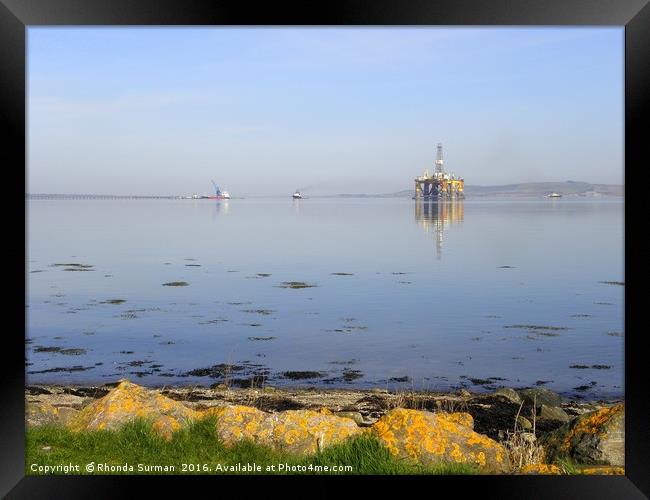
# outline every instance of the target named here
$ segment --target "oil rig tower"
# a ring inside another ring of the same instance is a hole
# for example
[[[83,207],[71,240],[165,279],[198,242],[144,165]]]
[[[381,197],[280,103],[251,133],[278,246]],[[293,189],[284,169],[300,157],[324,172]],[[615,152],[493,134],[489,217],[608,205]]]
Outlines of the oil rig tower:
[[[435,162],[435,171],[431,175],[427,167],[422,176],[415,178],[415,193],[413,199],[441,200],[442,199],[460,199],[464,198],[464,179],[457,177],[452,174],[448,173],[444,170],[444,162],[443,157],[442,144],[438,142],[437,149],[437,154]]]

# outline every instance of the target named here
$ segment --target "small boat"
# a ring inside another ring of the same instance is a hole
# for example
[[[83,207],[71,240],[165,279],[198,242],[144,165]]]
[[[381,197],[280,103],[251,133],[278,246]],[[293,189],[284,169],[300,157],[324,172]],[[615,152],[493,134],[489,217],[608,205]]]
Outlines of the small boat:
[[[561,198],[562,196],[562,194],[554,192],[551,193],[546,196],[549,198]]]
[[[297,190],[293,193],[292,198],[295,199],[302,199],[303,197],[301,193]]]

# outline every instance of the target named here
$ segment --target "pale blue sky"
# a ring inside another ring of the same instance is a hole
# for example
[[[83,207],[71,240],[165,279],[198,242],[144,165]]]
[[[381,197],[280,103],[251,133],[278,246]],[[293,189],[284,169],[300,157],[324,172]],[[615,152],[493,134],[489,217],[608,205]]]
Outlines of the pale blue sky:
[[[28,28],[28,192],[37,193],[181,194],[211,192],[211,178],[235,196],[285,195],[300,187],[310,194],[353,192],[391,192],[412,187],[412,179],[434,163],[436,142],[444,143],[446,167],[472,184],[490,185],[519,182],[572,180],[621,184],[623,180],[623,28],[206,28]]]

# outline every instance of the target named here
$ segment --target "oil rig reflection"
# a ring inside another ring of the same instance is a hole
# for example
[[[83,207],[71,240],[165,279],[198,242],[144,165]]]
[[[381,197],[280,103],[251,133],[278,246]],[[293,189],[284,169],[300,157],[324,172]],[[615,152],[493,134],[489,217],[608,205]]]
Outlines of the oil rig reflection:
[[[428,200],[420,198],[416,198],[415,205],[415,219],[424,229],[426,233],[433,232],[435,237],[436,253],[437,260],[440,260],[442,256],[443,234],[450,224],[458,223],[463,221],[464,213],[463,201],[462,198],[457,198],[433,200]]]

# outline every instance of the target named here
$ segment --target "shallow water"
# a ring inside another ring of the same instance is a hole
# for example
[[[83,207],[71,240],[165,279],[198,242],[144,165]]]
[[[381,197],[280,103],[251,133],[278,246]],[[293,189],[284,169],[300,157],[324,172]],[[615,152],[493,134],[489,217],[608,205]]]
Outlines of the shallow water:
[[[479,391],[503,385],[514,387],[536,385],[587,398],[621,396],[623,392],[624,290],[623,281],[623,202],[618,200],[467,200],[455,203],[417,202],[409,199],[312,199],[154,200],[28,200],[28,273],[26,366],[28,383],[102,383],[125,377],[146,385],[178,384],[247,383],[281,385],[443,389],[462,386]],[[287,371],[317,371],[321,375],[297,380],[282,376]],[[200,370],[221,364],[235,365],[229,369]],[[188,286],[162,286],[183,281]]]

